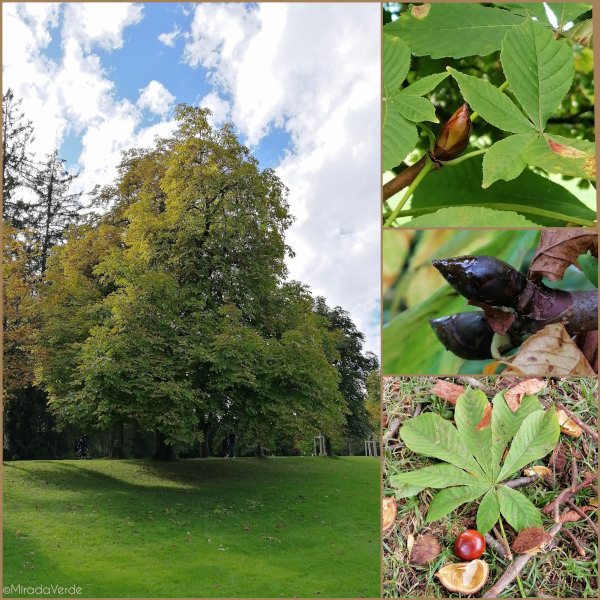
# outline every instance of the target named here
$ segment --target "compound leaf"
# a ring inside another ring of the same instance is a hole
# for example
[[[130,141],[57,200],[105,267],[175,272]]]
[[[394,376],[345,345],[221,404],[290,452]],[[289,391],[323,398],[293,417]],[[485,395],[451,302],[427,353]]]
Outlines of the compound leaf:
[[[499,486],[497,490],[497,495],[501,514],[512,527],[517,531],[533,526],[541,526],[542,521],[540,512],[535,505],[522,494],[512,489],[505,486]]]
[[[417,133],[416,126],[413,122],[406,119],[400,114],[395,106],[389,101],[384,101],[383,108],[383,128],[382,137],[383,167],[384,172],[398,165],[402,162],[409,152],[413,150],[417,141]]]
[[[428,100],[418,96],[406,94],[402,92],[393,97],[391,101],[401,115],[408,120],[416,122],[426,121],[439,122],[435,114],[435,109],[432,103]]]
[[[483,180],[482,187],[486,188],[496,181],[501,180],[508,181],[517,178],[528,164],[522,155],[523,149],[533,140],[538,137],[534,132],[533,134],[519,134],[510,136],[497,142],[491,146],[484,156],[483,163]]]
[[[548,119],[556,110],[571,86],[574,74],[574,60],[572,51],[566,42],[555,40],[552,32],[535,21],[528,19],[523,24],[508,31],[502,43],[501,60],[504,72],[510,86],[518,101],[537,127],[541,134],[544,129]]]
[[[410,67],[410,61],[411,53],[409,47],[402,40],[395,36],[384,35],[382,42],[382,75],[384,90],[384,95],[388,97],[392,95],[398,90],[405,79]]]

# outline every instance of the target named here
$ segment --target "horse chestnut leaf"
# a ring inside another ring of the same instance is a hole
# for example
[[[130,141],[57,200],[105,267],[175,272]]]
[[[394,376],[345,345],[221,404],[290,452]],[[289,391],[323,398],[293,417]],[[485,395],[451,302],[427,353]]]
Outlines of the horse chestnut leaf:
[[[479,531],[470,529],[463,532],[457,537],[454,547],[455,554],[460,558],[464,560],[474,560],[479,558],[484,552],[486,545],[484,538]]]

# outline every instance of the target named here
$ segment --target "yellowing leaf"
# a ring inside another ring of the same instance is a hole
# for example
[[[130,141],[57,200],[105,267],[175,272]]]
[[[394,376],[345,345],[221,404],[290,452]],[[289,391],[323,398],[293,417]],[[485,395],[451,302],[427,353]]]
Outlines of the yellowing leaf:
[[[557,410],[556,413],[559,423],[561,427],[561,432],[576,438],[580,437],[582,434],[582,429],[562,410]]]

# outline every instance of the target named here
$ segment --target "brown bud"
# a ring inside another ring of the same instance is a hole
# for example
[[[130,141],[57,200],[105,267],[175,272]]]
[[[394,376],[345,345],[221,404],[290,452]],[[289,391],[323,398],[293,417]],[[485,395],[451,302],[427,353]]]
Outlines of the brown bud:
[[[467,103],[464,103],[442,127],[437,137],[433,153],[436,158],[443,161],[450,160],[460,155],[468,146],[471,123],[469,115]]]

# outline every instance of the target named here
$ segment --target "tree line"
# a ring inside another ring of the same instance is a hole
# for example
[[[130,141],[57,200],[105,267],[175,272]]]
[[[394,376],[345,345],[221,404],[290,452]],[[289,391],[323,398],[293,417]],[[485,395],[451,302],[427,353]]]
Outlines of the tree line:
[[[363,349],[364,337],[342,307],[330,308],[322,297],[313,297],[305,284],[289,279],[285,259],[294,253],[285,241],[285,232],[293,222],[284,185],[270,168],[264,170],[239,141],[230,123],[215,129],[208,123],[209,110],[180,105],[176,110],[177,128],[170,138],[156,139],[153,146],[123,152],[116,181],[96,186],[85,214],[78,195],[70,192],[76,174],[67,172],[55,149],[43,164],[35,161],[29,150],[34,131],[10,89],[3,97],[4,385],[5,458],[53,458],[72,451],[64,436],[80,430],[104,432],[107,453],[114,458],[148,453],[148,435],[153,434],[155,459],[173,459],[176,449],[198,448],[198,455],[209,456],[213,440],[235,430],[248,449],[294,453],[321,431],[331,453],[332,441],[369,435],[379,419],[378,359]]]

